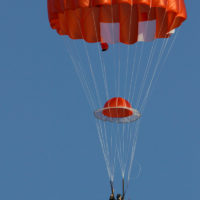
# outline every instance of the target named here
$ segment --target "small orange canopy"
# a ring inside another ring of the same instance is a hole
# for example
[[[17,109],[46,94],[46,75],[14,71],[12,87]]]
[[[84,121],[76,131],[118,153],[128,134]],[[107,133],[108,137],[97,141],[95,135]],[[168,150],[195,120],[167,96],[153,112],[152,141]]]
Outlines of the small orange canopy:
[[[117,123],[129,123],[133,122],[137,120],[141,117],[141,115],[138,110],[134,109],[128,101],[121,97],[115,97],[113,98],[112,98],[105,103],[104,107],[94,111],[94,114],[96,118],[101,120],[106,121]]]
[[[126,100],[120,97],[114,97],[106,102],[102,111],[103,115],[107,116],[108,117],[117,118],[121,118],[131,116],[133,114],[133,110],[131,104]]]

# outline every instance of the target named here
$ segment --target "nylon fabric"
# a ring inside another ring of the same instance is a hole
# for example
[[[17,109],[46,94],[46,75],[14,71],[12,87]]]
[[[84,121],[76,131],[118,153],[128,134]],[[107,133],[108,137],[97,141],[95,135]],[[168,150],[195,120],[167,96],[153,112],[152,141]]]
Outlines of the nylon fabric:
[[[120,35],[119,42],[127,44],[132,44],[138,42],[138,25],[141,21],[152,20],[156,20],[156,33],[155,38],[166,38],[170,36],[169,32],[174,29],[180,26],[187,17],[185,6],[183,0],[137,0],[133,1],[129,0],[98,0],[94,1],[90,0],[48,0],[48,10],[49,20],[52,28],[57,30],[60,35],[67,35],[73,39],[83,39],[89,43],[99,42],[102,40],[100,28],[100,23],[119,23]]]

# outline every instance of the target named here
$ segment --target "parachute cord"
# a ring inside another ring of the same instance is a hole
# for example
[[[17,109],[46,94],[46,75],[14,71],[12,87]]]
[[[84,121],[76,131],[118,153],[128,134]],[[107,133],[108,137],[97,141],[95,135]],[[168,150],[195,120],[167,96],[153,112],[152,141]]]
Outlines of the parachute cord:
[[[125,165],[126,169],[129,163],[129,159],[130,160],[128,156],[129,154],[130,156],[130,148],[132,147],[134,139],[133,141],[134,137],[133,137],[135,133],[133,131],[131,127],[131,124],[128,125],[127,136],[127,142],[128,140],[127,147],[127,153],[125,154],[126,156],[125,161]],[[135,126],[136,125],[132,126],[135,127]]]
[[[160,69],[157,76],[156,81],[158,80],[161,72],[163,68],[164,67],[170,53],[175,43],[177,37],[181,28],[182,27],[178,28],[178,29],[175,34],[170,45],[170,47],[169,47],[164,59],[160,67]]]
[[[113,176],[114,176],[115,167],[114,169],[115,165],[115,163],[114,165],[115,161],[115,156],[114,158],[115,154],[114,152],[116,151],[112,151],[113,149],[113,144],[114,144],[112,135],[111,133],[110,140],[110,146],[109,144],[110,148],[110,156],[111,168]],[[106,126],[105,122],[104,123]],[[112,130],[111,132],[113,132]]]
[[[149,95],[151,89],[152,83],[154,79],[155,75],[157,71],[157,69],[154,71],[154,76],[153,76],[147,91],[144,99],[141,105],[141,109],[144,110],[144,108],[147,102],[147,99]],[[172,41],[170,46],[165,57],[162,65],[160,66],[163,67],[172,49],[172,47],[173,47],[178,34],[179,29],[176,34],[175,35],[175,36]],[[162,55],[161,56],[161,57],[158,61],[156,65],[157,68],[158,68],[160,62],[162,57]],[[165,40],[167,40],[166,44],[168,42],[169,38]],[[158,73],[158,77],[157,80],[159,77],[160,73]],[[165,52],[163,50],[163,53],[162,54]],[[164,45],[167,46],[167,45],[168,44]]]
[[[148,88],[144,99],[143,98],[143,102],[142,105],[140,109],[141,113],[143,113],[145,104],[146,104],[147,98],[149,95],[150,90],[152,83],[154,79],[160,62],[163,54],[164,54],[166,46],[167,46],[167,41],[168,43],[169,38],[164,40],[160,51],[156,65],[154,69],[152,77]],[[131,160],[130,165],[128,173],[128,182],[130,179],[131,170],[134,158],[135,151],[137,139],[139,130],[139,126],[140,120],[139,120],[136,125],[136,138],[134,140],[135,145],[132,145],[133,149],[132,147]],[[175,37],[167,53],[167,57],[168,56],[171,50],[173,43],[174,45],[174,40],[177,38]],[[153,56],[152,57],[150,53],[150,57],[151,56],[148,61],[148,65],[151,65],[152,60]],[[165,59],[163,63],[166,61],[166,56]],[[147,73],[144,74],[146,75],[149,73],[145,74]],[[164,20],[165,16],[163,19]],[[155,42],[154,40],[154,42],[153,45]],[[157,42],[156,43],[157,45]]]
[[[134,97],[136,86],[137,81],[138,77],[138,74],[140,70],[141,58],[142,60],[144,46],[144,42],[142,42],[140,52],[139,60],[137,66],[137,71],[134,83],[134,89],[133,87],[134,91],[133,89],[133,95],[131,99],[135,98]],[[146,38],[146,36],[149,24],[149,20],[148,20],[146,25],[145,28],[144,34],[144,38]],[[149,19],[152,7],[152,0],[151,0],[150,5],[149,12],[148,10],[148,15],[147,19]]]
[[[134,52],[133,61],[132,67],[131,78],[129,91],[128,100],[130,103],[131,99],[129,98],[131,98],[132,84],[134,78],[135,72],[135,70],[136,66],[135,68],[136,58],[138,45],[139,44],[135,44],[135,48]]]
[[[109,159],[108,151],[106,147],[105,146],[104,140],[103,137],[103,133],[102,128],[99,121],[97,119],[96,121],[97,130],[99,138],[99,139],[102,149],[102,151],[103,153],[106,166],[109,178],[109,179],[113,181],[114,178],[112,173],[111,170]]]
[[[107,137],[108,135],[106,127],[106,122],[103,122],[104,130],[104,138],[105,144],[107,151],[107,153],[109,161],[110,165],[109,163],[110,167],[111,175],[113,177],[112,180],[114,178],[114,174],[113,169],[114,171],[113,167],[112,158],[111,160],[112,156],[111,154],[112,154],[111,150],[112,148],[109,149],[108,138]]]
[[[113,149],[115,149],[114,156],[113,169],[113,176],[114,174],[115,168],[116,164],[115,166],[117,155],[117,144],[115,144],[115,148]]]
[[[131,134],[129,133],[131,133],[130,128],[131,124],[127,124],[125,127],[123,124],[122,128],[122,132],[121,136],[123,138],[119,140],[121,140],[121,146],[122,144],[121,148],[120,163],[122,177],[126,176],[125,175],[126,170],[129,159],[128,155],[130,155],[130,149],[129,147],[131,146],[132,142],[133,141],[129,140]]]
[[[83,40],[82,41],[82,42],[84,46],[88,62],[89,66],[89,68],[92,79],[96,93],[97,96],[97,100],[100,108],[101,105],[101,101],[99,92],[96,81],[94,72],[92,66],[91,60],[89,54],[87,46]],[[82,37],[84,40],[84,36],[82,31],[81,26],[77,18],[77,22],[79,26]]]
[[[92,67],[90,58],[88,53],[88,49],[86,52],[89,63],[89,67],[90,69],[91,75],[94,85],[96,91],[97,99],[97,100],[99,104],[99,108],[101,106],[101,102],[99,92],[96,81],[94,73]],[[85,43],[84,46],[86,46]],[[87,47],[86,48],[87,50]]]
[[[124,126],[123,123],[121,129],[122,127],[120,134],[118,135],[119,137],[118,143],[119,141],[118,150],[118,156],[121,172],[122,177],[126,176],[125,175],[126,169],[130,167],[128,166],[132,167],[131,164],[131,159],[130,159],[133,152],[133,148],[135,145],[137,141],[134,140],[137,138],[136,136],[135,130],[134,132],[132,128],[131,130],[131,124],[127,124],[127,126]],[[133,127],[135,128],[135,124]],[[129,155],[130,157],[127,156]]]
[[[107,157],[105,151],[103,140],[102,132],[102,128],[97,119],[96,122],[97,130],[99,138],[99,139],[101,146],[103,154],[107,169],[108,173],[109,178],[110,176],[109,163],[108,164]]]
[[[122,178],[123,177],[125,176],[126,169],[128,169],[128,171],[131,171],[132,168],[133,158],[135,154],[135,150],[137,141],[137,134],[138,134],[136,130],[136,123],[133,128],[132,130],[130,127],[127,127],[127,131],[126,132],[127,136],[126,140],[127,142],[126,146],[126,150],[123,155],[124,155],[124,158],[122,162],[123,164]],[[128,156],[129,154],[129,158]]]
[[[118,68],[117,72],[118,70],[117,79],[118,80],[117,83],[118,83],[117,88],[118,88],[117,93],[116,93],[119,98],[120,94],[120,47],[119,46],[121,45],[118,45]]]
[[[114,62],[114,66],[111,66],[114,68],[113,73],[114,71],[114,78],[115,76],[113,83],[114,83],[115,93],[115,97],[117,93],[117,87],[118,85],[117,82],[118,84],[117,79],[117,73],[115,69],[116,68],[118,67],[116,67],[117,65],[117,59],[115,51],[116,53],[116,48],[115,46],[117,45],[114,45],[115,41],[114,42],[115,37],[114,24],[114,17],[113,4],[113,0],[111,0],[111,8],[112,24],[112,39],[113,37],[112,42],[113,56],[112,55]]]
[[[125,154],[126,156],[124,160],[125,169],[126,169],[128,164],[130,156],[129,158],[127,155],[130,155],[130,146],[132,146],[132,141],[131,134],[132,136],[130,126],[130,124],[127,129],[127,137],[126,141],[127,139],[126,152]]]
[[[160,61],[161,61],[162,56],[164,52],[163,48],[160,52],[159,58],[154,69],[153,75],[151,79],[150,83],[145,96],[141,105],[141,108],[140,108],[143,113],[143,111],[144,105],[147,104],[143,102],[146,102],[149,95],[150,90],[154,79],[158,69]],[[164,45],[166,48],[167,41],[166,44]],[[165,40],[168,41],[168,40],[169,39]]]
[[[126,131],[124,131],[123,132],[123,146],[122,161],[122,177],[126,176],[125,175],[126,165],[126,158],[125,158],[127,151],[126,153],[127,147],[126,149],[127,145],[126,147],[127,143],[125,146],[125,132],[126,132],[126,134],[126,136],[128,132]],[[123,128],[124,129],[128,126],[125,127],[124,125]]]
[[[127,144],[125,144],[125,140],[126,142],[125,137],[127,134],[128,133],[126,129],[128,126],[127,124],[127,126],[123,125],[123,136],[122,134],[123,140],[123,146],[122,161],[122,177],[124,177],[125,173],[126,165],[126,161],[125,163],[126,158],[125,160],[126,153],[127,147],[126,149],[127,145],[126,147]]]
[[[104,158],[106,165],[107,170],[109,178],[112,180],[114,179],[114,169],[110,166],[114,166],[111,162],[110,156],[110,152],[108,147],[107,134],[106,128],[104,123],[103,129],[104,127],[104,132],[100,123],[96,123],[99,140],[101,145]],[[91,108],[93,112],[95,109],[93,98],[93,97],[90,98],[90,96],[92,96],[87,82],[84,77],[84,73],[81,74],[81,67],[76,62],[76,61],[70,53],[69,54],[70,56],[74,65],[76,71],[81,83],[84,90],[87,98],[88,98],[89,105],[91,105]],[[86,44],[82,41],[85,51],[89,65],[90,75],[91,75],[95,90],[96,90],[97,100],[100,107],[100,98],[99,93],[96,82],[95,75],[92,68],[92,65],[89,54]],[[100,56],[101,63],[103,66],[103,62]],[[84,39],[81,28],[80,29],[81,33]],[[107,95],[108,97],[108,93],[107,91]],[[71,45],[67,45],[70,46],[71,48]],[[91,102],[92,100],[92,104]]]
[[[150,90],[154,79],[159,66],[160,60],[160,59],[162,56],[164,51],[162,50],[164,49],[161,49],[158,60],[155,66],[152,77],[150,81],[149,85],[143,100],[140,108],[141,114],[143,111],[143,102],[145,102],[149,95]],[[162,46],[165,46],[164,41]],[[140,104],[136,105],[139,106],[139,105]]]
[[[106,131],[106,124],[107,123],[103,122],[104,128],[104,144],[106,145],[104,145],[107,150],[107,154],[109,162],[110,177],[113,181],[114,177],[115,165],[115,152],[112,152],[112,146],[113,144],[112,137],[111,135],[110,141],[110,145],[111,145],[109,149],[107,134]],[[104,85],[106,92],[106,96],[107,100],[109,98],[108,87],[106,75],[106,70],[105,65],[102,59],[102,57],[100,52],[100,48],[98,45],[98,52],[101,63],[101,67],[104,81]],[[94,14],[92,10],[93,20],[94,24],[96,33],[96,38],[98,39],[96,27],[94,16]]]
[[[119,130],[118,133],[118,140],[117,141],[118,145],[117,150],[117,154],[118,158],[121,171],[122,171],[123,166],[122,153],[122,137],[121,139],[122,135],[122,132],[120,128],[119,125],[120,126],[118,123],[118,128],[119,126],[118,130]]]
[[[112,146],[116,144],[116,141],[113,141],[113,138],[111,134],[109,141],[108,139],[108,135],[109,137],[110,132],[108,132],[106,126],[106,122],[99,122],[99,126],[101,127],[100,138],[101,139],[100,141],[102,145],[102,150],[104,154],[104,159],[105,159],[108,171],[109,177],[112,180],[114,180],[114,176],[116,157],[116,146],[114,146],[115,148]],[[103,127],[103,131],[102,129]]]
[[[121,171],[122,169],[122,176],[125,172],[123,171],[125,171],[123,162],[124,148],[124,142],[125,128],[125,124],[123,124],[122,132],[122,136],[121,141],[122,139],[121,144],[122,144],[121,151],[121,155],[120,156],[122,160],[121,163],[122,161]]]
[[[125,74],[125,78],[124,91],[124,96],[126,99],[126,93],[125,95],[126,91],[125,93],[127,87],[128,81],[129,62],[130,48],[130,43],[128,46],[128,50],[126,62],[126,66],[125,70],[126,68],[125,72],[126,70]],[[132,29],[131,30],[132,20],[133,5],[133,0],[131,2],[131,9],[129,21],[130,21],[129,26],[129,41],[127,42],[130,42],[131,31]]]
[[[110,163],[110,154],[108,146],[106,129],[104,124],[104,131],[102,131],[102,128],[100,124],[96,124],[97,126],[97,130],[104,157],[109,178],[113,180],[114,178],[114,173],[111,166],[112,163]],[[68,54],[69,54],[76,71],[78,76],[81,83],[87,99],[92,110],[92,111],[96,109],[95,108],[93,98],[86,80],[85,77],[84,72],[81,73],[81,68],[79,62],[76,62],[76,61],[69,51],[68,50]],[[96,85],[95,77],[93,72],[89,55],[86,45],[84,43],[84,45],[86,52],[92,78],[94,85]],[[98,97],[98,93],[97,86],[95,86],[97,97],[100,103],[100,98]],[[67,45],[70,46],[71,48],[71,45]],[[79,56],[75,57],[78,58],[78,57]]]
[[[153,74],[149,84],[149,86],[144,97],[143,101],[141,105],[141,109],[144,110],[145,104],[146,106],[147,99],[149,95],[152,84],[158,69],[159,65],[161,61],[161,59],[165,51],[165,49],[167,45],[169,38],[168,38],[164,40],[161,48],[160,53],[158,57],[157,62],[155,66]],[[167,58],[172,48],[171,46],[170,47],[166,56],[165,55],[165,59],[167,55]],[[172,41],[171,45],[172,45],[173,45],[176,38],[175,36],[173,41],[172,39]],[[172,27],[175,21],[175,18],[172,24]],[[166,16],[164,16],[163,21],[165,17]],[[165,60],[166,62],[166,59]]]
[[[135,69],[136,73],[135,71],[135,77],[133,85],[133,91],[131,99],[131,103],[132,102],[135,96],[136,91],[136,87],[137,83],[140,70],[141,54],[142,56],[143,48],[143,42],[140,48],[139,58],[138,62],[136,66],[136,71]]]
[[[115,151],[116,146],[115,146],[114,150],[113,149],[112,146],[113,142],[112,138],[113,139],[112,135],[113,136],[111,133],[111,140],[110,139],[111,146],[110,150],[112,153],[112,154],[110,158],[110,162],[112,163],[113,176],[114,176],[115,168],[116,154],[116,149]],[[113,133],[114,131],[114,125],[112,122],[111,127],[111,128],[110,132]],[[114,141],[115,143],[116,144],[116,141]],[[113,153],[112,151],[112,149],[113,151]],[[105,123],[106,125],[106,122]]]
[[[121,132],[121,128],[120,131],[118,133],[118,141],[117,139],[118,146],[117,151],[118,149],[117,153],[118,151],[118,156],[119,164],[122,171],[122,155],[121,157],[122,153],[122,142],[119,141],[121,141],[121,137],[120,137],[122,133]]]
[[[136,106],[137,109],[139,105],[139,104],[143,91],[146,81],[146,80],[148,76],[149,70],[151,65],[150,64],[153,58],[153,56],[155,51],[154,44],[156,43],[153,43],[149,56],[149,58],[147,62],[147,66],[146,66],[142,82],[139,92],[137,101]]]
[[[116,164],[115,166],[116,162],[117,154],[117,141],[115,135],[118,133],[114,132],[117,130],[115,129],[114,128],[114,123],[112,126],[112,130],[110,131],[114,134],[112,135],[111,133],[111,143],[112,141],[111,152],[112,152],[111,159],[112,164],[113,176],[114,176]]]
[[[131,128],[131,127],[130,123],[127,128],[127,135],[126,142],[127,140],[126,150],[124,162],[125,164],[124,163],[125,167],[126,170],[129,160],[128,154],[129,156],[130,154],[130,147],[132,147],[133,143],[132,144],[133,140],[131,139],[134,139],[130,136],[134,135]]]
[[[81,71],[81,66],[79,62],[78,61],[76,62],[70,51],[69,49],[68,51],[68,46],[72,46],[71,45],[67,45],[67,50],[66,48],[68,55],[69,55],[73,65],[75,69],[75,71],[78,77],[80,82],[81,82],[82,87],[88,102],[91,110],[93,111],[95,108],[94,99],[91,92],[90,87],[89,88],[88,84],[86,80],[86,77],[83,71]],[[78,59],[78,56],[77,57]],[[79,59],[80,61],[80,58]]]
[[[140,123],[141,119],[140,120],[136,122],[135,129],[135,136],[134,136],[132,148],[131,155],[130,163],[128,173],[128,178],[127,180],[129,183],[131,172],[132,167],[135,154],[135,152],[138,136]]]
[[[97,44],[98,48],[98,53],[101,65],[102,74],[104,82],[104,85],[106,93],[106,98],[109,99],[108,85],[107,81],[106,70],[105,63],[103,61],[101,54],[100,46],[98,45]],[[96,26],[97,26],[95,21],[93,9],[92,8],[92,13],[94,25],[96,34],[96,39],[98,42],[98,38]]]
[[[155,51],[157,46],[158,40],[154,40],[153,42],[149,56],[145,70],[142,81],[139,92],[138,96],[137,105],[136,103],[136,108],[138,108],[143,92],[144,88],[149,72],[151,65],[154,55]],[[158,36],[158,39],[160,35],[163,27],[166,15],[166,11],[163,17],[160,29]],[[161,49],[162,51],[162,48]]]
[[[103,139],[104,143],[104,146],[106,147],[104,147],[107,153],[107,159],[109,163],[110,177],[113,181],[113,179],[114,177],[112,164],[111,159],[111,150],[110,152],[111,148],[110,147],[110,151],[109,148],[107,136],[108,135],[107,130],[105,124],[105,122],[103,122],[103,124],[104,130],[102,134],[104,133],[104,141]]]

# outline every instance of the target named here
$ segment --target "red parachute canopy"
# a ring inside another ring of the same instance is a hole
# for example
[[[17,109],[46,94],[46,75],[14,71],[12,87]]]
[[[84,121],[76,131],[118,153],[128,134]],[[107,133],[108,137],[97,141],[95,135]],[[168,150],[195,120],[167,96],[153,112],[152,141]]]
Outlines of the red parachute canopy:
[[[60,35],[67,35],[73,39],[83,39],[88,42],[99,42],[112,43],[121,42],[127,44],[132,44],[138,41],[150,41],[156,38],[168,38],[174,29],[180,26],[187,16],[185,7],[184,0],[48,0],[48,12],[50,24],[52,28],[57,30]],[[148,23],[148,28],[144,28],[147,21]]]
[[[133,110],[131,104],[126,100],[120,97],[114,97],[106,102],[103,109],[102,113],[106,116],[108,117],[119,118],[131,116],[133,114]]]
[[[132,108],[131,104],[128,101],[121,97],[116,97],[112,98],[105,103],[104,107],[99,109],[94,112],[94,114],[96,118],[104,121],[108,121],[118,123],[128,123],[133,122],[140,118],[141,114],[136,109]]]

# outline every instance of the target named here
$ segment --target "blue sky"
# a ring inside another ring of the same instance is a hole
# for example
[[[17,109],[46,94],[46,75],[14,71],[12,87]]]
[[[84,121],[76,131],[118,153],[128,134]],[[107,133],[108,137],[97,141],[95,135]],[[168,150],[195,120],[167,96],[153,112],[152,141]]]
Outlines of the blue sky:
[[[0,199],[5,200],[46,200],[81,199],[108,199],[109,187],[107,174],[95,127],[89,107],[74,69],[66,58],[66,50],[62,38],[57,36],[56,32],[50,29],[47,16],[46,1],[5,1],[1,2],[0,22],[1,26],[0,35],[0,176]],[[199,23],[199,11],[200,3],[186,1],[188,13],[188,19],[181,29],[175,45],[163,70],[158,85],[154,90],[146,109],[144,118],[142,122],[136,153],[136,160],[142,165],[142,175],[130,187],[130,198],[140,200],[146,199],[163,200],[171,199],[196,200],[200,198],[199,186],[200,182],[200,138],[199,117],[200,107],[199,50],[200,40],[198,34],[200,30]]]

